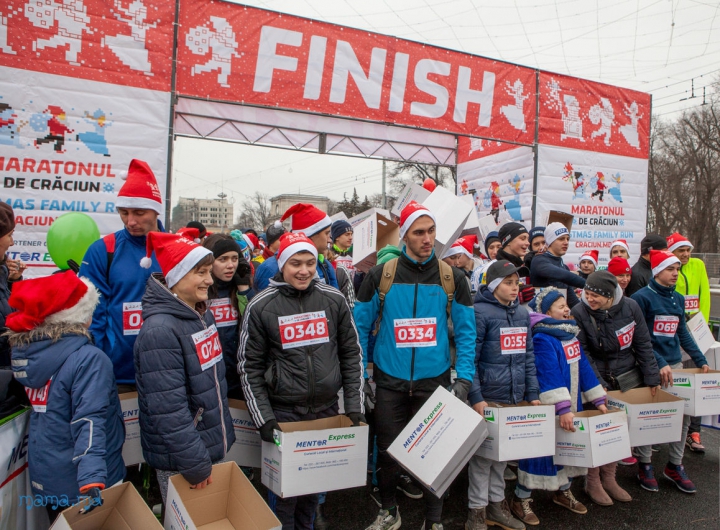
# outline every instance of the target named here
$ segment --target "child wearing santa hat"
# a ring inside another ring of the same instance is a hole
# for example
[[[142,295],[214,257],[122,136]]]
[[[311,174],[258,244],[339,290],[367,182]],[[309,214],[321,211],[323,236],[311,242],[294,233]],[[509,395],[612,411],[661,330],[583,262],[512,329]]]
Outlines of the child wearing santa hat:
[[[15,311],[7,317],[8,339],[12,349],[12,365],[15,378],[25,387],[32,407],[29,435],[29,470],[33,493],[47,499],[48,514],[53,521],[60,510],[74,504],[82,497],[91,498],[84,510],[89,511],[102,504],[101,490],[123,480],[125,473],[122,451],[125,436],[121,410],[111,361],[106,354],[94,346],[88,328],[100,294],[89,280],[78,278],[73,271],[15,283],[9,302]]]
[[[227,401],[227,388],[222,347],[213,313],[207,309],[208,289],[214,283],[211,274],[214,259],[212,251],[183,236],[152,232],[147,237],[146,257],[141,260],[141,267],[151,266],[150,256],[154,253],[163,273],[149,277],[142,301],[144,323],[135,344],[134,354],[143,455],[147,463],[156,470],[164,503],[170,476],[179,473],[195,488],[203,488],[212,483],[212,465],[222,460],[236,439]]]
[[[249,411],[264,441],[273,442],[274,432],[282,430],[279,423],[312,420],[338,415],[338,391],[343,388],[345,413],[355,425],[365,422],[363,369],[358,336],[351,312],[342,294],[317,279],[315,272],[318,256],[315,243],[303,234],[291,233],[281,236],[277,259],[279,272],[271,281],[269,287],[259,294],[248,304],[242,326],[238,354],[238,368]],[[318,499],[317,494],[282,499],[270,491],[268,502],[286,529],[312,530]]]
[[[629,247],[625,239],[618,239],[611,244],[610,249],[610,258],[621,257],[627,260],[631,259],[630,258],[629,253]]]
[[[578,275],[586,280],[589,275],[593,273],[597,269],[598,265],[599,253],[597,250],[588,250],[583,253],[580,258],[579,263],[579,268]]]
[[[473,253],[474,249],[479,248],[479,243],[476,235],[470,235],[458,238],[445,253],[442,258],[451,265],[461,269],[470,279],[474,263],[474,258]]]

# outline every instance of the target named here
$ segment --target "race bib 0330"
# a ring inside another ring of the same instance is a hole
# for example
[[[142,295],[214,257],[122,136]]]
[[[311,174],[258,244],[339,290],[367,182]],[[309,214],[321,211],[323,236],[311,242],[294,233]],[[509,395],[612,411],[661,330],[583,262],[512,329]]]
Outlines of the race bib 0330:
[[[699,311],[699,295],[684,295],[685,303],[685,312],[695,312]]]
[[[279,330],[283,349],[288,349],[329,342],[329,338],[328,323],[325,311],[303,313],[282,317],[278,317]]]
[[[191,335],[194,343],[201,368],[204,371],[211,367],[218,362],[222,360],[222,348],[218,333],[215,325],[211,325],[209,328]]]
[[[429,318],[399,319],[394,319],[394,329],[396,348],[433,347],[437,345],[437,340],[436,336],[437,328],[436,317]]]
[[[142,306],[141,302],[131,302],[127,303],[123,303],[123,335],[138,335],[143,323],[142,314]]]
[[[514,327],[510,328],[501,328],[500,333],[500,339],[501,353],[504,355],[521,354],[526,352],[527,331],[527,327]]]
[[[659,315],[654,317],[653,330],[654,335],[659,336],[672,337],[676,334],[679,322],[679,316]]]

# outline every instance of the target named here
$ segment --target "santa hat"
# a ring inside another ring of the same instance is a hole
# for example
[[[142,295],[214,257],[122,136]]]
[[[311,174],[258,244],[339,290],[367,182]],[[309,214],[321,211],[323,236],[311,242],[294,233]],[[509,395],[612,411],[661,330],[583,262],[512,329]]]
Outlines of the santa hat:
[[[176,235],[182,236],[192,240],[196,243],[200,244],[201,242],[199,229],[195,228],[188,227],[184,227],[176,230]]]
[[[686,238],[677,232],[666,238],[667,243],[668,247],[668,251],[673,252],[677,249],[683,247],[690,247],[690,249],[694,248],[687,238]]]
[[[612,249],[616,246],[619,246],[625,249],[628,254],[629,254],[629,247],[625,239],[618,239],[613,242],[610,246],[610,250],[612,253]]]
[[[607,270],[615,276],[626,274],[632,274],[632,271],[628,261],[626,259],[619,256],[615,256],[617,257],[612,258],[608,264]]]
[[[171,288],[175,285],[201,261],[206,255],[212,255],[212,251],[181,235],[158,232],[150,232],[146,237],[146,257],[141,259],[140,264],[142,268],[150,268],[152,263],[151,256],[154,250],[158,262],[165,277],[167,287]]]
[[[473,257],[473,248],[479,248],[479,243],[476,235],[470,235],[468,236],[462,237],[456,240],[443,256],[443,259],[458,254],[463,254],[472,259]]]
[[[299,203],[290,207],[279,220],[274,223],[277,228],[282,228],[282,222],[292,216],[291,225],[291,230],[296,233],[301,232],[310,237],[332,225],[332,222],[329,216],[324,212],[311,204],[303,203]]]
[[[317,260],[318,254],[315,244],[306,236],[302,233],[288,233],[282,235],[280,238],[280,245],[278,250],[277,259],[279,269],[282,270],[288,259],[299,252],[310,252]]]
[[[259,240],[254,234],[250,233],[244,233],[242,236],[243,238],[250,248],[253,252],[257,247],[258,249],[260,244]]]
[[[15,332],[28,332],[44,324],[64,323],[69,324],[84,324],[90,320],[99,301],[99,293],[93,284],[86,278],[78,278],[73,271],[68,271],[49,276],[21,281],[14,284],[10,298],[9,303],[16,311],[7,316],[6,327]]]
[[[650,250],[650,259],[653,276],[656,276],[672,264],[681,262],[671,251],[662,251]]]
[[[584,260],[591,261],[596,268],[598,267],[599,251],[597,250],[587,250],[580,256],[579,262],[586,261]]]
[[[155,176],[147,163],[133,158],[130,163],[125,183],[122,186],[118,193],[118,197],[115,203],[116,208],[147,209],[153,210],[159,214],[163,213],[162,199],[158,185]]]
[[[400,231],[399,233],[400,239],[404,238],[405,234],[416,220],[423,216],[429,216],[435,223],[436,220],[430,210],[415,201],[411,201],[401,210],[400,221]]]

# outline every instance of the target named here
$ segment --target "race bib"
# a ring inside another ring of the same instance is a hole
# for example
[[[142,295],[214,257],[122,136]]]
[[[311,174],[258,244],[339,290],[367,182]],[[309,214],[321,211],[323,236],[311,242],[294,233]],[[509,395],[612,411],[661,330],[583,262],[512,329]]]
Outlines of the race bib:
[[[673,337],[677,331],[679,321],[679,317],[674,316],[659,315],[655,317],[653,325],[653,332],[655,336]]]
[[[437,345],[436,336],[437,329],[436,318],[430,318],[400,319],[394,319],[394,328],[396,347],[401,348],[426,347],[433,347]]]
[[[620,345],[620,349],[623,350],[629,348],[632,343],[634,335],[635,325],[634,321],[620,329],[615,332],[617,338]]]
[[[204,371],[211,367],[222,360],[222,348],[218,333],[215,325],[211,325],[209,328],[191,335],[194,343],[201,368]]]
[[[336,264],[341,265],[348,270],[352,280],[353,277],[354,279],[355,269],[353,265],[353,260],[351,256],[339,256],[335,259]]]
[[[695,312],[699,311],[699,295],[684,295],[685,303],[685,312]]]
[[[141,302],[132,302],[128,303],[123,303],[123,335],[138,335],[143,323],[142,314],[142,306]]]
[[[283,349],[288,349],[329,342],[328,324],[325,311],[320,311],[316,312],[310,312],[282,317],[278,317],[280,335]]]
[[[581,356],[581,350],[579,341],[575,337],[571,340],[567,341],[562,341],[562,346],[568,365],[579,361]]]
[[[236,325],[238,321],[238,311],[232,304],[230,298],[220,298],[209,301],[208,307],[214,316],[216,327],[227,327]]]
[[[527,331],[527,327],[514,327],[512,328],[501,328],[500,333],[500,343],[502,355],[522,354],[526,352]]]
[[[47,408],[49,390],[52,378],[41,388],[35,389],[26,387],[25,389],[29,400],[34,411],[40,413],[45,413]]]

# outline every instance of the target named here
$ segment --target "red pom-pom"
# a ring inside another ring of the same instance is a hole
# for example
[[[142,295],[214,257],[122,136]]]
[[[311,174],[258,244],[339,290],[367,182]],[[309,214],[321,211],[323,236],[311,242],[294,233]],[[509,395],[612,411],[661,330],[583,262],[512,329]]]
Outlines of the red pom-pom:
[[[424,181],[422,185],[423,188],[430,192],[433,192],[436,188],[436,182],[432,179],[428,177]]]

